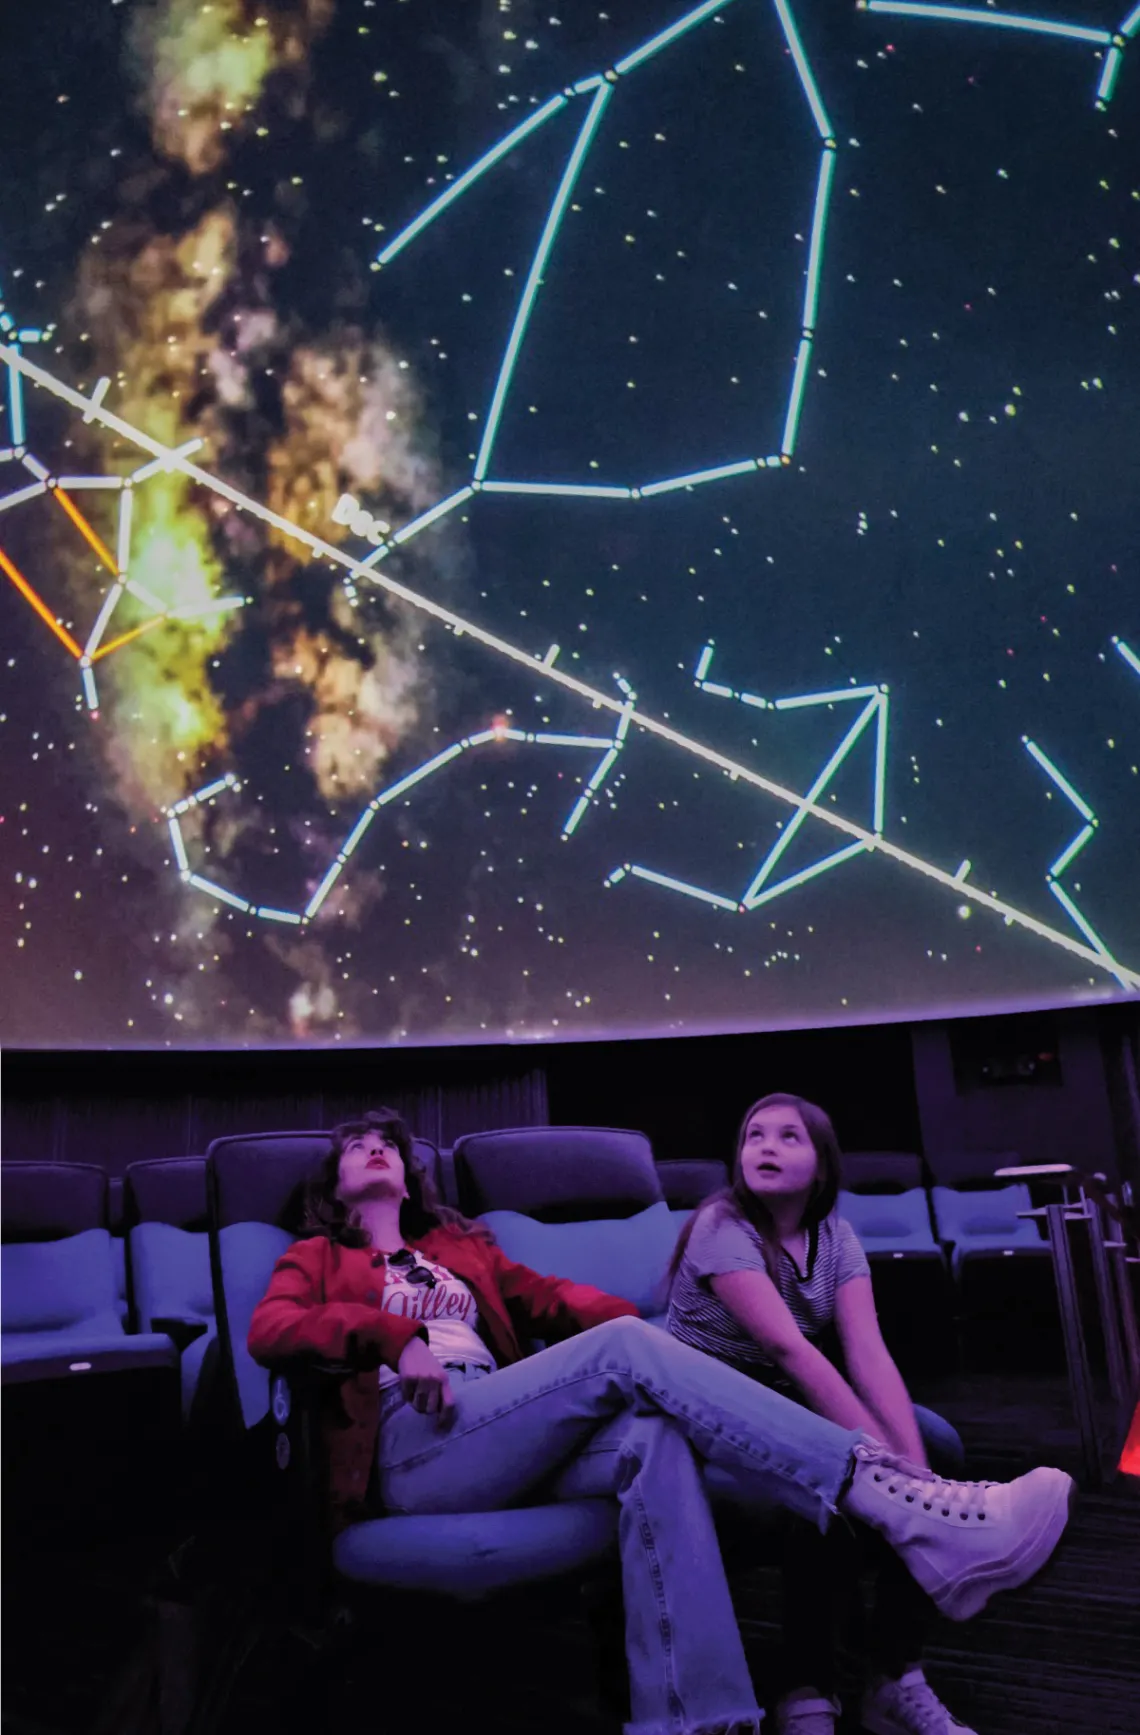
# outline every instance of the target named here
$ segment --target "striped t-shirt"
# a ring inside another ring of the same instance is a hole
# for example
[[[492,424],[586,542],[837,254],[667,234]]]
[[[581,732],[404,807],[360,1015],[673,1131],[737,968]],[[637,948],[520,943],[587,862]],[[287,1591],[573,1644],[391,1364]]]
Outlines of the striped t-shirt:
[[[755,1270],[768,1275],[760,1235],[726,1203],[716,1201],[700,1210],[670,1293],[667,1328],[673,1336],[773,1386],[791,1386],[758,1344],[712,1291],[709,1278],[740,1270]],[[836,1292],[841,1285],[856,1277],[869,1275],[869,1265],[852,1226],[833,1212],[809,1232],[806,1271],[801,1273],[787,1250],[778,1248],[777,1288],[807,1340],[817,1343],[833,1322]]]

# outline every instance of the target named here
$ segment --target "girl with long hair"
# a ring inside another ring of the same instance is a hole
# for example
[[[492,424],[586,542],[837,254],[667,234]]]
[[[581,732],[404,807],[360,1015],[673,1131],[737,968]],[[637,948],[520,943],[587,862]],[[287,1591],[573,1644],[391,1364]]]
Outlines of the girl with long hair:
[[[823,1110],[795,1095],[771,1094],[750,1106],[741,1123],[731,1183],[704,1201],[682,1231],[671,1265],[668,1330],[683,1343],[702,1350],[841,1427],[866,1430],[905,1460],[955,1477],[963,1468],[962,1444],[952,1427],[932,1412],[913,1405],[880,1333],[867,1261],[853,1229],[836,1211],[841,1157],[832,1124]],[[841,1708],[836,1694],[838,1638],[848,1623],[862,1627],[859,1576],[868,1554],[877,1562],[874,1610],[859,1640],[871,1674],[862,1701],[862,1726],[875,1735],[971,1735],[934,1694],[921,1671],[922,1649],[935,1607],[876,1533],[833,1526],[826,1533],[788,1514],[783,1525],[783,1691],[776,1708],[777,1735],[833,1735]]]
[[[280,1257],[248,1333],[251,1355],[268,1367],[307,1357],[345,1364],[326,1427],[333,1513],[340,1524],[383,1511],[399,1514],[489,1512],[540,1500],[606,1496],[617,1500],[631,1711],[626,1735],[756,1735],[761,1720],[727,1586],[702,1471],[712,1464],[742,1505],[787,1507],[823,1529],[856,1518],[878,1530],[950,1619],[968,1619],[997,1591],[1025,1583],[1048,1560],[1066,1524],[1074,1483],[1062,1471],[1042,1468],[1008,1485],[947,1481],[897,1455],[854,1414],[840,1424],[812,1412],[637,1317],[630,1303],[509,1261],[488,1232],[440,1206],[413,1155],[409,1133],[398,1115],[384,1110],[336,1129],[332,1152],[310,1193],[306,1234]],[[527,1356],[525,1337],[542,1338],[549,1347]]]

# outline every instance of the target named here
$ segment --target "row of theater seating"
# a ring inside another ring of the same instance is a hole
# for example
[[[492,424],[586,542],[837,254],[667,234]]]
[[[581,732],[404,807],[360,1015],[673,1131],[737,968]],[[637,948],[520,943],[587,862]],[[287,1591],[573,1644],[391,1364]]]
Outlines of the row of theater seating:
[[[206,1365],[215,1352],[220,1270],[211,1268],[209,1176],[269,1176],[270,1193],[226,1204],[214,1185],[214,1215],[220,1243],[246,1220],[274,1230],[264,1245],[284,1246],[296,1225],[297,1187],[329,1147],[325,1135],[282,1133],[216,1140],[207,1157],[135,1163],[121,1185],[121,1233],[116,1234],[108,1182],[100,1169],[73,1164],[4,1163],[3,1201],[3,1363],[5,1384],[62,1377],[65,1372],[179,1367],[182,1415],[190,1416]],[[610,1129],[528,1128],[472,1135],[447,1152],[417,1140],[417,1155],[446,1201],[488,1222],[511,1258],[625,1295],[649,1317],[662,1310],[661,1282],[678,1232],[693,1206],[728,1178],[723,1164],[707,1161],[655,1163],[644,1135]],[[927,1363],[944,1350],[953,1314],[986,1327],[1031,1305],[1048,1315],[1053,1291],[1048,1251],[1034,1223],[1018,1215],[1031,1206],[1025,1185],[994,1186],[976,1162],[965,1186],[927,1185],[919,1157],[896,1153],[854,1153],[845,1158],[840,1210],[853,1224],[874,1266],[881,1310],[906,1362],[905,1321],[917,1325]],[[242,1296],[243,1318],[258,1295]],[[262,1282],[259,1261],[250,1278]]]
[[[236,1463],[252,1465],[263,1489],[281,1468],[292,1479],[312,1437],[297,1371],[260,1369],[245,1349],[249,1323],[276,1259],[295,1236],[302,1185],[330,1149],[327,1134],[283,1133],[216,1140],[204,1158],[133,1164],[125,1176],[121,1275],[108,1225],[108,1187],[102,1171],[80,1165],[4,1163],[3,1357],[6,1487],[19,1490],[21,1516],[52,1514],[89,1529],[102,1508],[115,1529],[125,1508],[145,1510],[142,1482],[151,1477],[153,1505],[188,1459],[222,1464],[199,1504],[216,1505],[218,1489],[237,1485]],[[657,1164],[645,1135],[619,1130],[557,1127],[474,1134],[445,1153],[419,1140],[416,1153],[447,1201],[490,1226],[508,1257],[630,1298],[645,1318],[661,1323],[666,1266],[691,1207],[728,1178],[721,1163]],[[864,1155],[848,1158],[842,1204],[869,1251],[886,1332],[901,1362],[910,1343],[928,1370],[954,1279],[986,1261],[1008,1279],[1022,1266],[1051,1280],[1048,1251],[1015,1211],[1030,1202],[1025,1192],[962,1190],[952,1200],[927,1191],[918,1158]],[[437,1519],[385,1518],[352,1525],[336,1539],[332,1563],[346,1584],[480,1596],[500,1587],[579,1570],[606,1557],[614,1536],[611,1502],[577,1501]],[[938,1242],[954,1223],[952,1252]]]

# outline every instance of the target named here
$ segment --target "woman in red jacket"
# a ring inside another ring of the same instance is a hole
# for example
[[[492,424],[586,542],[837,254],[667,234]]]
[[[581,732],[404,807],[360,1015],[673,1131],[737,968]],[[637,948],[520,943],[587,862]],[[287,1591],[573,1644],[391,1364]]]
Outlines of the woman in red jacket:
[[[397,1115],[386,1110],[337,1129],[332,1153],[310,1192],[306,1237],[283,1253],[250,1325],[250,1354],[267,1366],[304,1356],[343,1361],[356,1370],[341,1383],[341,1424],[329,1430],[332,1498],[340,1523],[366,1514],[370,1490],[388,1512],[412,1514],[499,1510],[541,1494],[545,1499],[606,1495],[617,1498],[632,1715],[626,1735],[756,1735],[761,1718],[738,1632],[701,1471],[707,1461],[732,1480],[736,1504],[787,1508],[826,1529],[836,1513],[878,1529],[948,1618],[967,1620],[996,1592],[1024,1584],[1047,1561],[1066,1524],[1074,1483],[1058,1469],[1038,1469],[1010,1484],[956,1482],[901,1459],[864,1432],[838,1426],[640,1320],[629,1303],[509,1262],[486,1231],[439,1205],[412,1155],[409,1132]],[[550,1347],[524,1357],[515,1322]]]

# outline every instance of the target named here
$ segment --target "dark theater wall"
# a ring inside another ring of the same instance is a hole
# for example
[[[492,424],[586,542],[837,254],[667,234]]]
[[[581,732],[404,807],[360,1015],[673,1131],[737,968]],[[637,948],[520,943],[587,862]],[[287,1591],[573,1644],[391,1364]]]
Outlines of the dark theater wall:
[[[1115,1175],[1133,1168],[1129,1160],[1135,1141],[1127,1090],[1110,1091],[1110,1079],[1123,1083],[1120,1061],[1128,1043],[1135,1045],[1136,1011],[1121,1009],[1124,1016],[1106,1020],[1096,1011],[917,1025],[912,1030],[915,1083],[924,1153],[936,1167],[938,1155],[966,1152],[1016,1152],[1027,1164],[1069,1162],[1082,1169]]]
[[[465,1132],[506,1125],[573,1124],[630,1126],[647,1132],[659,1158],[730,1157],[742,1112],[756,1097],[780,1089],[804,1095],[829,1110],[844,1148],[925,1152],[1017,1152],[1024,1161],[1068,1161],[1137,1179],[1140,1172],[1136,1070],[1137,1009],[1120,1006],[1024,1020],[1004,1019],[626,1042],[563,1044],[541,1051],[498,1044],[472,1048],[234,1053],[6,1053],[3,1058],[3,1156],[96,1162],[117,1175],[133,1160],[201,1153],[212,1138],[236,1131],[328,1126],[384,1102],[406,1114],[418,1134],[446,1145]],[[1057,1057],[1040,1064],[1043,1082],[981,1082],[982,1068],[998,1074],[1022,1064],[1029,1050]]]

